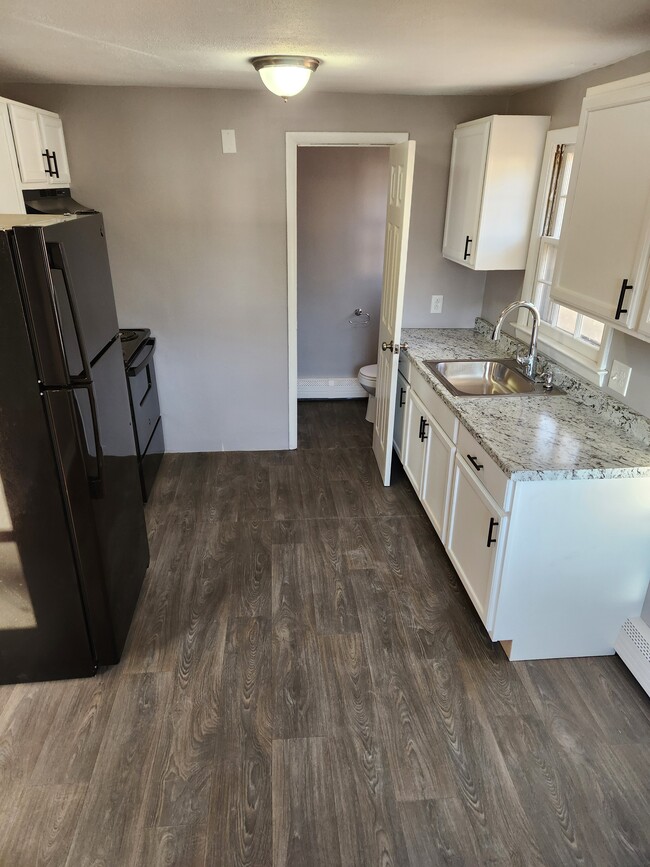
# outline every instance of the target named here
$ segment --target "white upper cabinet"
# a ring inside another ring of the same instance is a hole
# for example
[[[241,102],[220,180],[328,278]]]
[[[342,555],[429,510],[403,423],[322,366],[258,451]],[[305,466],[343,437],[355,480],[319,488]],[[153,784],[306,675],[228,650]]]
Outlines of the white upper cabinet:
[[[58,115],[18,103],[9,102],[9,112],[20,173],[23,186],[29,187],[56,186],[69,186],[70,176],[61,120]]]
[[[575,309],[622,328],[643,331],[641,316],[650,231],[650,74],[603,86],[589,89],[582,108],[574,168],[571,179],[552,292],[554,299]]]
[[[530,232],[549,116],[511,116],[495,115],[459,125],[454,132],[442,256],[476,270],[512,270],[525,268]]]
[[[9,214],[24,214],[25,210],[16,158],[7,105],[0,101],[0,213]]]
[[[60,116],[49,113],[39,112],[38,119],[44,151],[47,160],[47,154],[50,154],[50,169],[52,173],[50,179],[50,184],[61,184],[70,185],[70,175],[62,123]]]

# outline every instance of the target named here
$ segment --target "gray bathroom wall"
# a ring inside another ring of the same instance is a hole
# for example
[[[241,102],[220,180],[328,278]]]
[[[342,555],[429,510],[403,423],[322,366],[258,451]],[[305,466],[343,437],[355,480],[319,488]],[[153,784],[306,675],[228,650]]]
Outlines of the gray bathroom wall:
[[[378,322],[381,298],[389,157],[388,147],[299,147],[297,164],[298,198],[298,377],[355,377],[360,366],[376,361],[378,334]],[[370,325],[361,326],[368,319],[352,315],[358,306],[371,314]],[[348,325],[351,318],[356,326]]]
[[[551,128],[556,129],[578,124],[582,104],[587,88],[639,74],[650,72],[650,51],[618,63],[571,79],[513,95],[509,101],[508,114],[543,114],[551,116]],[[605,386],[604,391],[645,415],[650,416],[650,344],[615,330],[612,344],[610,358],[619,360],[633,368],[627,396],[623,398]],[[521,295],[524,272],[489,272],[487,276],[482,315],[493,323],[503,308]]]
[[[470,325],[481,309],[485,277],[441,258],[441,246],[453,128],[460,122],[507,110],[506,96],[415,97],[318,93],[309,89],[286,104],[262,88],[246,91],[170,88],[93,87],[53,85],[0,85],[0,94],[62,113],[76,196],[104,212],[120,325],[150,326],[158,338],[157,363],[161,404],[170,451],[280,449],[288,447],[287,275],[286,252],[286,131],[407,132],[417,143],[407,278],[404,326]],[[220,129],[235,129],[238,153],[222,155]],[[445,312],[441,317],[428,313],[433,292],[445,294]]]

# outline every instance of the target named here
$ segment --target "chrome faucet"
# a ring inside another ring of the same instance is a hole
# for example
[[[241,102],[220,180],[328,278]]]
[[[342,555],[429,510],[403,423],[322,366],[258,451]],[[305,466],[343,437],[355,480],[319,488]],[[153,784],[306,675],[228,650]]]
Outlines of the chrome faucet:
[[[536,375],[537,357],[537,343],[540,320],[540,314],[538,309],[530,302],[515,301],[507,306],[500,314],[492,335],[492,340],[497,341],[500,336],[502,326],[507,316],[513,311],[519,308],[529,310],[533,318],[533,322],[529,350],[527,356],[523,356],[517,355],[517,360],[523,367],[524,372],[529,378],[534,380]]]

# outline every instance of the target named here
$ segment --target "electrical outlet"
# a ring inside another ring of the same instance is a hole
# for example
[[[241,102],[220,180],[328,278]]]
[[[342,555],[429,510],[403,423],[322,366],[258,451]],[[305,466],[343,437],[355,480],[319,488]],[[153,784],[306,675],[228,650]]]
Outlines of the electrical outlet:
[[[431,304],[430,313],[442,313],[443,307],[443,295],[431,295]]]
[[[618,361],[613,361],[608,382],[610,389],[624,396],[626,395],[630,379],[632,368]]]

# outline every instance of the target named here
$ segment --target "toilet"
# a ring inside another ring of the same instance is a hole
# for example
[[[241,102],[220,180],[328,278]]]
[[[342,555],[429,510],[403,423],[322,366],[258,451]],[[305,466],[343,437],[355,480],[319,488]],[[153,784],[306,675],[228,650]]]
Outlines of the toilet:
[[[365,419],[373,424],[375,420],[376,404],[376,398],[375,398],[377,374],[377,364],[372,364],[361,367],[358,373],[358,381],[364,389],[369,395]]]

